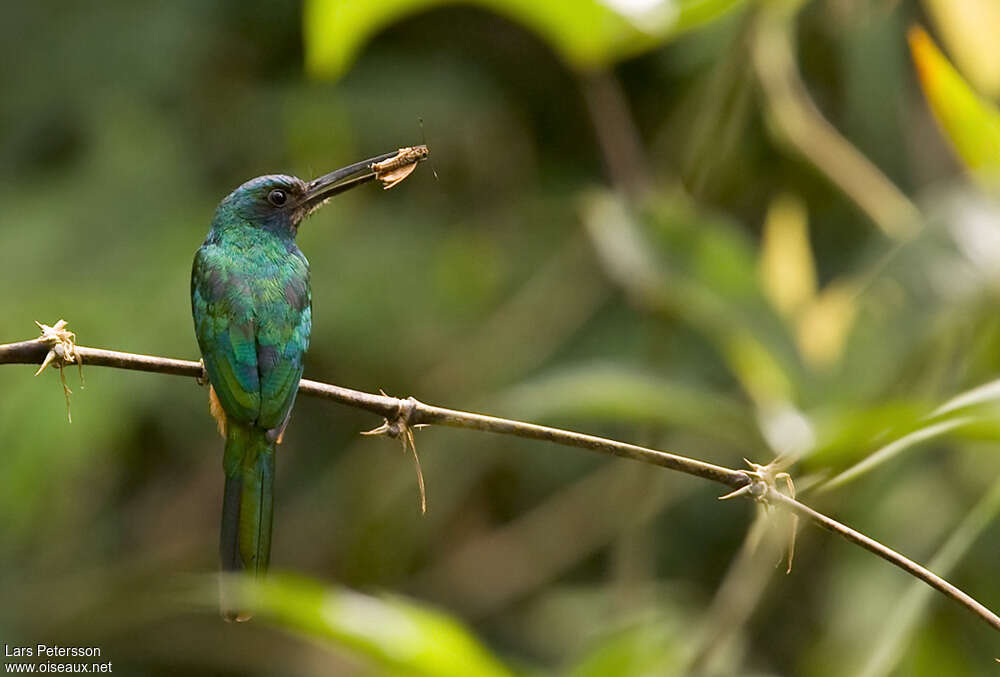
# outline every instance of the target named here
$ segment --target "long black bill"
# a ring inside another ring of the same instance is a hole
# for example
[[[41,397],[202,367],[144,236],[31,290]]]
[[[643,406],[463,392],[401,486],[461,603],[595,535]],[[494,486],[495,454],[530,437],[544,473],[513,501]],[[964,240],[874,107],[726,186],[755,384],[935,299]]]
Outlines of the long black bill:
[[[327,199],[375,179],[377,175],[373,165],[397,156],[400,151],[394,151],[361,161],[339,169],[312,180],[307,185],[304,202],[309,209],[315,208]]]

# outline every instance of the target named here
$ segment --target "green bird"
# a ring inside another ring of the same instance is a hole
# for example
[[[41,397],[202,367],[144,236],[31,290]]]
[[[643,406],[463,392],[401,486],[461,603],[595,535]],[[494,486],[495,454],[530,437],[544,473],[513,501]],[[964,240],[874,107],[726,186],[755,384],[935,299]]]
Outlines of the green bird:
[[[309,345],[312,320],[309,263],[294,241],[301,221],[334,195],[377,177],[385,181],[380,164],[397,156],[393,152],[349,166],[308,182],[292,176],[270,175],[254,178],[233,191],[218,205],[207,238],[195,255],[190,287],[195,330],[210,388],[210,406],[225,440],[223,463],[225,478],[220,541],[222,571],[247,571],[259,576],[267,570],[270,554],[274,499],[275,453],[287,426],[303,370],[303,357]],[[222,615],[228,620],[247,620],[250,614],[236,605],[224,582],[222,592]]]

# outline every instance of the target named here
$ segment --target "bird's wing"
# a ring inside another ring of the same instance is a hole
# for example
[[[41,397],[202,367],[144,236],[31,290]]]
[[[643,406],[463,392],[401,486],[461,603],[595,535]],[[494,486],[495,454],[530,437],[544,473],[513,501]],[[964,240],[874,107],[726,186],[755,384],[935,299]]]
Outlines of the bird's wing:
[[[308,263],[303,255],[297,251],[285,259],[274,276],[259,282],[258,292],[260,304],[257,314],[256,339],[257,360],[260,383],[260,412],[258,425],[281,433],[295,399],[303,369],[303,355],[308,348],[311,329],[311,300]]]
[[[254,422],[258,419],[261,407],[260,384],[252,296],[247,279],[242,275],[231,259],[216,245],[206,244],[199,249],[195,257],[191,282],[192,305],[196,334],[209,378],[227,416],[244,423]]]

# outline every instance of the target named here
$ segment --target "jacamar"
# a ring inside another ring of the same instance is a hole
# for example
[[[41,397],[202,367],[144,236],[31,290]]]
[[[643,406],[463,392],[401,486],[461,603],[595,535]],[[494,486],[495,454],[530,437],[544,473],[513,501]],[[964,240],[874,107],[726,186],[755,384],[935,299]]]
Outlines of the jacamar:
[[[268,566],[271,542],[275,453],[287,426],[303,369],[303,357],[309,345],[311,326],[310,264],[294,242],[302,220],[336,194],[377,177],[385,181],[378,164],[398,155],[391,153],[348,166],[308,182],[288,175],[266,175],[249,180],[226,197],[217,207],[207,238],[195,255],[190,287],[195,330],[210,388],[210,406],[225,440],[223,463],[225,476],[220,543],[221,566],[224,572],[245,570],[260,577]],[[228,620],[246,620],[250,615],[234,603],[223,584],[222,614]]]

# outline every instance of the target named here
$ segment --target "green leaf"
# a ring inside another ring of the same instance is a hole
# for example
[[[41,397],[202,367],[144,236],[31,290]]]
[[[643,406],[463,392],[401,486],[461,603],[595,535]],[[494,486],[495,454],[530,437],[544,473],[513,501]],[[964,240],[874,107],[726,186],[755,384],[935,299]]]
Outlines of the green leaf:
[[[307,579],[273,574],[266,579],[245,579],[246,593],[258,620],[296,633],[326,641],[335,646],[350,650],[367,658],[378,667],[403,674],[431,677],[464,677],[470,675],[486,677],[511,677],[511,673],[476,640],[464,626],[444,613],[398,597],[376,597],[336,587],[327,587]]]
[[[922,442],[940,437],[958,428],[980,422],[978,417],[961,417],[933,423],[903,436],[884,446],[822,485],[824,490],[836,488],[851,481],[893,458],[902,452]]]
[[[810,457],[809,461],[819,467],[843,467],[858,460],[874,441],[885,443],[919,427],[926,413],[926,407],[908,400],[892,400],[862,407],[850,406],[833,406],[815,409],[812,413],[817,425],[819,439],[816,450]]]
[[[554,48],[569,64],[584,69],[598,67],[649,49],[680,33],[694,29],[743,4],[744,0],[648,0],[640,3],[621,0],[547,0],[470,0],[461,4],[478,6],[514,21],[537,34]],[[418,13],[446,5],[460,4],[452,0],[382,0],[367,2],[355,0],[307,0],[304,12],[305,63],[309,72],[320,77],[338,77],[346,71],[364,44],[371,36],[395,22]]]
[[[707,340],[714,343],[735,377],[758,404],[770,404],[794,399],[803,372],[791,332],[762,291],[755,247],[737,223],[704,212],[680,196],[663,196],[637,214],[618,197],[608,192],[594,191],[583,202],[583,222],[607,274],[645,306],[679,318],[702,332]]]
[[[905,432],[823,484],[822,489],[827,490],[841,486],[855,479],[919,444],[953,433],[959,433],[970,438],[996,439],[998,432],[997,406],[1000,399],[1000,379],[970,389],[952,398],[913,425],[907,425]]]
[[[695,429],[735,443],[746,443],[756,435],[753,423],[745,407],[721,394],[696,387],[654,377],[631,368],[609,364],[589,364],[549,374],[510,390],[503,397],[502,408],[524,418],[580,418],[647,425],[655,424]]]
[[[963,163],[977,174],[992,184],[1000,186],[1000,110],[976,94],[973,90],[947,60],[924,30],[914,26],[909,33],[909,43],[922,88],[936,119]]]
[[[932,416],[939,417],[960,410],[983,405],[995,404],[1000,402],[1000,378],[966,391],[950,399],[933,412]]]
[[[893,611],[882,625],[883,629],[871,644],[872,650],[862,670],[856,673],[864,677],[883,677],[892,673],[904,654],[915,627],[924,615],[933,600],[938,599],[931,588],[918,581],[914,581]],[[956,528],[928,564],[929,568],[942,576],[948,576],[987,527],[996,520],[1000,510],[1000,480],[997,480]]]
[[[658,618],[617,631],[592,648],[566,673],[568,677],[603,677],[611,675],[618,677],[643,677],[648,675],[671,674],[679,668],[682,662],[683,650],[679,638],[683,637],[683,631],[674,623],[665,622],[666,619]]]

